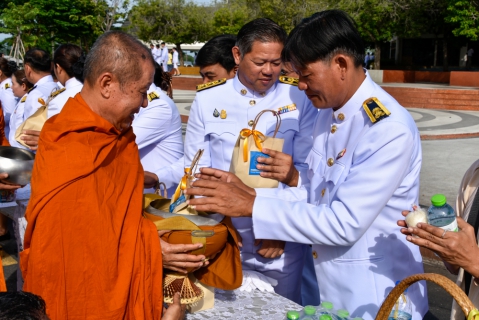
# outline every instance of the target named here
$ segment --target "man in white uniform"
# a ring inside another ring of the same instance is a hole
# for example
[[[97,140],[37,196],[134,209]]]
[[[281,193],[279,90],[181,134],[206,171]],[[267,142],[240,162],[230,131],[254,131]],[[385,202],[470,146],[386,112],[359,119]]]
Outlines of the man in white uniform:
[[[167,68],[168,58],[168,49],[166,46],[165,42],[162,42],[161,45],[160,59],[161,61],[160,65],[162,66],[164,72],[168,72],[168,66]]]
[[[405,240],[396,224],[402,210],[418,202],[419,176],[422,158],[419,132],[410,114],[378,85],[374,83],[362,67],[365,52],[363,43],[351,19],[342,11],[330,10],[318,13],[303,21],[291,32],[284,48],[283,59],[290,62],[299,75],[299,87],[320,111],[316,117],[313,135],[314,143],[307,158],[309,184],[304,186],[309,189],[309,203],[288,200],[287,192],[294,192],[296,188],[281,190],[248,188],[232,174],[205,168],[200,177],[186,193],[190,195],[201,194],[203,198],[189,200],[189,204],[202,211],[212,211],[235,217],[253,217],[254,237],[313,244],[315,268],[322,300],[331,301],[335,308],[345,308],[355,317],[373,319],[386,296],[396,282],[410,275],[423,272],[422,259],[418,248]],[[421,283],[409,287],[408,296],[412,303],[412,319],[421,319],[428,310],[426,287]],[[257,167],[268,172],[268,167],[278,165],[275,154],[269,159],[259,159],[266,164]],[[224,181],[209,181],[220,178]]]
[[[220,80],[198,86],[198,92],[191,108],[185,142],[185,153],[186,163],[190,163],[199,148],[205,150],[199,164],[200,167],[210,167],[229,170],[233,149],[240,132],[243,128],[251,128],[256,115],[266,109],[288,111],[281,114],[282,122],[276,137],[284,139],[284,152],[292,155],[298,174],[294,179],[290,176],[280,179],[280,189],[296,186],[302,178],[307,179],[305,159],[312,142],[312,126],[317,110],[313,108],[307,98],[294,84],[278,81],[281,70],[281,52],[286,35],[283,29],[269,19],[256,19],[242,27],[237,36],[237,45],[232,49],[235,60],[239,66],[237,74],[232,80]],[[242,238],[242,255],[243,269],[256,271],[277,280],[279,284],[273,289],[278,293],[301,304],[301,277],[303,266],[304,245],[271,240],[260,240],[272,238],[254,237],[250,218],[240,218],[233,221]],[[268,112],[261,117],[256,129],[268,136],[272,136],[276,125],[276,118]],[[275,212],[268,209],[264,212],[274,218]],[[293,199],[306,199],[306,192]]]
[[[152,52],[153,57],[156,62],[161,66],[162,62],[161,52],[160,45],[157,44],[155,49]]]
[[[51,93],[58,88],[51,75],[51,60],[48,53],[41,49],[34,48],[27,51],[24,58],[25,74],[28,81],[34,85],[30,91],[24,104],[24,121],[36,112],[42,105],[41,100],[46,103]]]

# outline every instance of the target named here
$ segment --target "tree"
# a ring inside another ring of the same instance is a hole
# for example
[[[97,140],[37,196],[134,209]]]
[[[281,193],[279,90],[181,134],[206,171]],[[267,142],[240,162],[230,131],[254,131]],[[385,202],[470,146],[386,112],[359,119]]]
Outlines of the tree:
[[[464,36],[474,41],[478,40],[479,26],[479,4],[477,1],[449,0],[445,20],[446,22],[450,23],[453,27],[452,33],[456,36]]]
[[[130,24],[128,31],[134,34],[143,41],[149,42],[153,39],[160,39],[166,42],[174,43],[180,56],[180,63],[183,64],[183,53],[181,49],[181,44],[191,43],[208,40],[212,34],[212,25],[213,9],[183,0],[140,0],[137,5],[133,7],[129,14]]]
[[[214,14],[213,20],[213,24],[215,35],[224,34],[231,34],[236,35],[243,25],[252,19],[253,15],[247,4],[245,0],[241,0],[237,1],[232,1],[223,3],[218,6]]]

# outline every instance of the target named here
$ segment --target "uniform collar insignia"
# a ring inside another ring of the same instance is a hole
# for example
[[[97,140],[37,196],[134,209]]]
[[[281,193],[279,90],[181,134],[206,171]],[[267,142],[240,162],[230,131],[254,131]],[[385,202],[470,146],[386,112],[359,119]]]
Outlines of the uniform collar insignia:
[[[27,97],[27,95],[24,95],[21,100],[20,102],[23,103],[26,101]]]
[[[280,76],[279,79],[280,82],[291,85],[296,86],[298,86],[299,80],[300,79],[292,77],[284,76]]]
[[[148,101],[150,102],[156,99],[159,99],[160,97],[160,96],[156,91],[152,91],[152,92],[148,94]]]
[[[346,152],[346,148],[342,150],[338,153],[338,154],[336,158],[336,160],[338,160],[343,157]]]
[[[383,119],[388,117],[391,113],[390,112],[377,98],[373,97],[368,99],[363,103],[363,108],[368,116],[372,123],[375,123]]]
[[[33,87],[29,89],[27,93],[29,93],[34,90],[37,86],[36,85],[34,86]]]
[[[217,80],[203,84],[198,85],[196,86],[197,92],[211,88],[226,83],[226,78],[222,78],[224,79]]]
[[[66,88],[63,88],[56,90],[51,93],[50,98],[54,98],[55,97],[66,90]]]
[[[7,83],[9,82],[5,83],[5,89],[9,89],[10,87],[9,83]]]

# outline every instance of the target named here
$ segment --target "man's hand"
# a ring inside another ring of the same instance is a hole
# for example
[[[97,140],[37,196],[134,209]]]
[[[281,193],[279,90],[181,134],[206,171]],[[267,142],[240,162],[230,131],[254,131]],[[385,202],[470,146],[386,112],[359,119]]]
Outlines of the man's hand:
[[[180,302],[180,295],[177,291],[174,296],[173,299],[173,303],[169,304],[168,308],[163,308],[163,313],[162,320],[183,320],[185,317],[186,305],[181,305]]]
[[[287,185],[291,187],[297,187],[299,180],[299,171],[295,168],[292,157],[290,155],[277,151],[264,148],[263,147],[262,152],[270,156],[270,158],[260,157],[258,158],[258,162],[257,169],[262,171],[260,174],[261,177],[274,179]]]
[[[152,173],[153,172],[144,171],[144,188],[152,188],[156,186],[159,180],[156,174]]]
[[[227,183],[219,181],[205,180],[196,180],[191,184],[191,188],[186,189],[185,194],[192,196],[202,196],[202,198],[193,198],[188,200],[187,204],[192,206],[198,211],[214,212],[233,217],[251,217],[255,196],[238,187],[233,183]]]
[[[0,173],[0,190],[15,190],[21,188],[22,186],[9,183],[10,182],[3,181],[3,180],[8,178],[8,174],[6,173]]]
[[[202,267],[206,266],[210,263],[205,260],[205,255],[194,255],[186,253],[202,248],[203,244],[171,244],[164,241],[161,238],[162,235],[170,231],[166,230],[162,230],[157,232],[160,237],[160,241],[163,259],[163,267],[171,270],[186,274],[188,269],[194,268],[193,272]]]
[[[209,168],[205,167],[200,169],[200,172],[195,175],[196,178],[204,180],[219,181],[227,183],[233,183],[237,187],[247,192],[252,195],[256,195],[254,188],[249,187],[242,182],[235,174],[217,169]]]
[[[22,135],[21,138],[29,147],[31,150],[36,151],[38,148],[38,146],[40,131],[34,130],[24,130]]]
[[[284,241],[274,240],[266,240],[256,239],[254,245],[256,246],[260,244],[261,242],[261,248],[256,252],[265,258],[268,258],[273,259],[280,256],[284,253],[285,242]]]

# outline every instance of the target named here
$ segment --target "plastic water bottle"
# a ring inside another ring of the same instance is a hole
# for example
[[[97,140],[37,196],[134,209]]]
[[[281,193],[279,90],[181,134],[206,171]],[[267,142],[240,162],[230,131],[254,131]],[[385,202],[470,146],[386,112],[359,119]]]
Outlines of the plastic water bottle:
[[[412,308],[411,303],[408,296],[407,295],[407,288],[400,296],[394,306],[389,316],[388,320],[411,320],[412,316]],[[400,282],[398,281],[397,280],[396,285]]]
[[[344,309],[338,309],[336,313],[337,319],[342,320],[348,320],[350,319],[349,316],[350,315],[348,311]]]
[[[300,318],[300,313],[297,311],[290,310],[292,311],[288,311],[286,317],[287,320],[299,320]]]
[[[317,310],[317,315],[333,315],[333,305],[332,303],[327,301],[323,301],[320,305]]]
[[[449,231],[458,231],[456,216],[454,210],[450,205],[446,203],[446,197],[442,194],[435,194],[431,199],[431,205],[428,210],[428,222],[429,224],[443,229]]]
[[[315,320],[316,308],[316,307],[309,305],[308,305],[303,308],[302,314],[300,319],[303,320]]]

